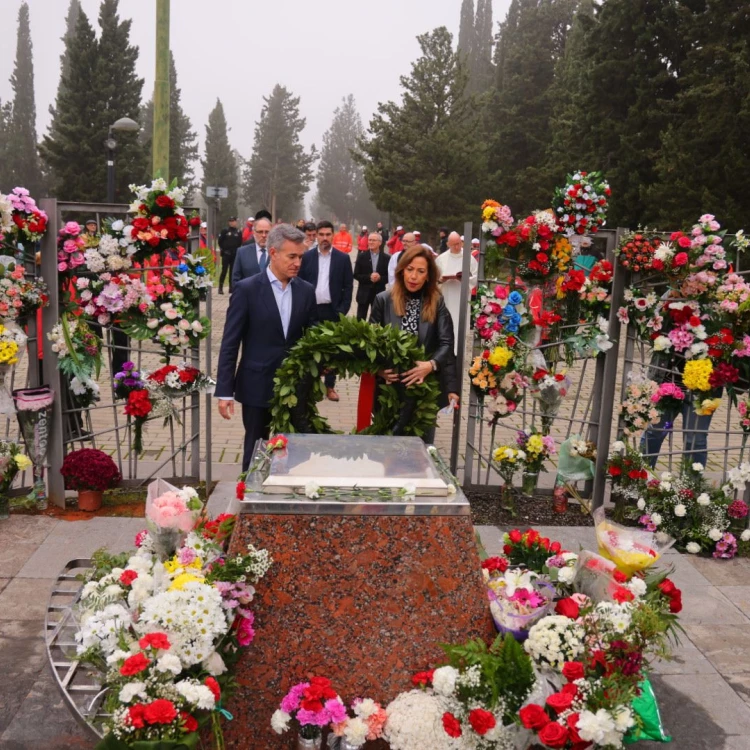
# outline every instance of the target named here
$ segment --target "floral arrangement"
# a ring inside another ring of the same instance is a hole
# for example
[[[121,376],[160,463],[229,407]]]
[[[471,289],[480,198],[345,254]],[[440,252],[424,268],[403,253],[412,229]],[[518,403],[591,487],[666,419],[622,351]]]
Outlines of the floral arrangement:
[[[56,324],[47,335],[52,344],[51,349],[58,355],[58,367],[65,374],[72,378],[76,378],[82,383],[97,378],[101,368],[101,339],[94,334],[84,320],[63,316],[60,323]]]
[[[16,365],[19,360],[20,354],[27,341],[27,337],[25,333],[15,325],[4,325],[0,322],[0,367]]]
[[[135,368],[135,364],[131,362],[124,362],[122,371],[115,374],[113,385],[113,394],[116,399],[126,399],[124,410],[125,415],[133,418],[134,426],[134,436],[133,447],[139,455],[143,449],[142,439],[143,433],[143,427],[154,409],[154,400],[145,380]]]
[[[128,744],[139,742],[183,743],[187,747],[196,746],[199,726],[211,722],[216,746],[223,747],[221,733],[222,704],[233,687],[231,668],[238,649],[252,643],[254,615],[250,609],[255,586],[272,564],[267,552],[250,546],[246,553],[228,557],[223,547],[208,530],[208,519],[203,518],[188,534],[174,556],[162,561],[154,554],[152,533],[143,530],[136,538],[136,551],[115,558],[100,550],[94,557],[94,567],[83,588],[77,614],[80,624],[76,637],[79,659],[101,671],[106,690],[103,708],[108,715],[105,734]],[[196,616],[201,618],[203,627],[195,628]]]
[[[737,409],[740,419],[740,423],[739,425],[743,432],[743,440],[750,432],[750,394],[746,393],[739,396],[737,403]]]
[[[728,320],[745,324],[748,322],[746,315],[750,307],[750,286],[740,274],[730,273],[724,277],[716,288],[714,296],[715,300],[714,308],[719,313],[726,316]]]
[[[112,458],[101,450],[85,448],[68,453],[65,457],[60,471],[65,480],[65,489],[80,490],[88,490],[102,492],[117,485],[121,479],[120,471]]]
[[[493,450],[493,461],[498,471],[508,486],[512,485],[514,475],[518,470],[523,468],[523,463],[526,457],[524,453],[521,449],[506,445],[502,445]]]
[[[611,299],[611,285],[613,277],[613,269],[611,263],[606,260],[601,260],[594,265],[579,290],[580,304],[582,309],[587,313],[587,317],[595,319],[600,316],[608,317]]]
[[[350,706],[352,715],[341,723],[332,725],[332,732],[334,736],[343,737],[351,748],[359,748],[367,741],[377,740],[382,737],[387,716],[385,710],[380,704],[369,698],[356,698]]]
[[[597,449],[596,444],[591,441],[583,440],[572,440],[569,445],[568,449],[569,453],[572,457],[578,457],[587,459],[592,461],[596,461]]]
[[[560,543],[544,537],[535,529],[528,529],[522,532],[516,528],[503,534],[503,555],[510,565],[523,567],[540,572],[543,570],[545,563],[551,555],[557,555],[563,550]]]
[[[4,196],[0,193],[0,206],[2,206],[2,221],[0,228],[1,242],[15,255],[20,245],[33,244],[41,240],[47,229],[48,218],[45,212],[38,208],[35,201],[30,195],[28,190],[22,187],[15,187],[9,194]]]
[[[116,274],[129,269],[133,266],[132,257],[136,251],[132,224],[127,224],[121,219],[105,221],[105,232],[97,239],[97,243],[92,245],[85,250],[84,257],[86,271],[93,274],[100,274],[104,272]]]
[[[332,687],[329,679],[324,677],[313,677],[308,681],[299,683],[293,686],[281,701],[279,709],[272,715],[271,726],[278,735],[288,731],[293,721],[298,729],[299,735],[307,740],[321,737],[322,729],[330,724],[341,725],[346,723],[348,718],[346,707],[340,697]]]
[[[22,451],[22,447],[14,442],[0,441],[0,493],[3,494],[7,493],[19,471],[24,471],[32,466],[32,462]]]
[[[659,299],[654,292],[649,292],[644,295],[635,293],[632,289],[626,289],[622,298],[626,304],[618,309],[617,315],[618,319],[624,326],[632,322],[636,327],[641,338],[652,339],[652,334],[661,330],[663,319],[658,313],[659,305]],[[664,348],[672,346],[668,339],[664,344]]]
[[[561,229],[569,235],[578,234],[595,233],[606,223],[606,215],[611,189],[601,173],[595,172],[578,171],[567,176],[565,186],[556,190],[553,201],[553,207]]]
[[[612,486],[612,492],[616,505],[616,516],[622,519],[624,512],[624,505],[635,503],[640,496],[643,484],[649,477],[649,467],[640,451],[634,446],[619,440],[612,444],[607,462],[607,477]]]
[[[646,229],[626,234],[622,239],[614,252],[621,266],[636,273],[652,270],[657,251],[663,244],[660,235]],[[660,255],[659,260],[663,266],[663,255]]]
[[[76,278],[74,286],[87,317],[95,319],[100,325],[108,325],[131,311],[135,314],[143,314],[152,306],[153,299],[143,281],[137,277],[123,273],[115,275],[105,272],[94,279],[83,277]]]
[[[549,434],[552,424],[563,399],[567,394],[570,388],[571,382],[565,371],[557,372],[552,372],[539,367],[532,376],[529,389],[532,396],[537,400],[540,410],[543,435]]]
[[[504,206],[491,199],[487,199],[482,205],[482,231],[495,239],[511,229],[514,223],[514,220],[509,206]]]
[[[186,296],[193,292],[198,300],[204,300],[208,289],[213,286],[210,270],[212,263],[209,252],[204,250],[208,255],[200,255],[184,254],[174,269],[174,281]]]
[[[153,551],[161,560],[165,560],[173,555],[183,542],[186,534],[195,527],[203,510],[203,506],[196,490],[187,486],[180,490],[166,483],[159,485],[157,481],[156,490],[150,486],[146,504],[146,520],[152,542]],[[158,495],[160,489],[164,490]]]
[[[517,345],[517,340],[509,335],[505,341],[505,345],[499,345],[493,349],[485,349],[481,355],[475,357],[469,370],[472,387],[495,419],[513,413],[522,399],[524,390],[528,384],[528,379],[520,372],[515,369],[514,359],[515,355],[511,346]]]
[[[538,473],[543,467],[548,458],[556,453],[556,446],[554,438],[548,435],[544,435],[535,431],[530,432],[520,431],[517,434],[516,443],[524,455],[522,460],[524,471]]]
[[[148,186],[131,185],[130,190],[136,195],[128,210],[136,216],[131,220],[134,249],[133,260],[141,260],[155,253],[160,253],[175,247],[178,243],[186,240],[189,234],[189,226],[181,205],[185,196],[185,191],[176,185],[176,180],[169,187],[163,179],[158,178]]]
[[[508,633],[519,640],[525,639],[531,626],[549,611],[556,591],[550,583],[545,581],[533,570],[510,568],[501,576],[491,577],[487,583],[490,600],[490,610],[499,633]]]
[[[665,382],[658,385],[656,392],[651,396],[651,400],[658,410],[662,417],[666,416],[670,417],[680,412],[685,398],[685,392],[673,382]]]
[[[86,248],[86,241],[82,235],[82,228],[77,222],[69,221],[59,230],[57,238],[57,249],[58,271],[61,273],[72,271],[81,266],[85,265],[86,260],[84,255]]]
[[[655,381],[649,379],[642,371],[634,369],[628,375],[628,384],[625,391],[625,397],[620,405],[619,411],[623,426],[622,431],[626,440],[633,438],[641,432],[650,424],[659,421],[660,412],[656,405],[659,386]]]
[[[146,381],[152,389],[155,385],[167,398],[178,398],[193,393],[207,390],[215,385],[215,381],[198,369],[184,362],[179,365],[166,365],[147,375]]]
[[[530,322],[523,294],[517,290],[510,291],[506,285],[498,284],[492,290],[485,286],[480,286],[477,293],[477,298],[473,305],[473,314],[475,330],[484,345],[490,348],[496,346],[509,336],[518,337],[520,330]]]

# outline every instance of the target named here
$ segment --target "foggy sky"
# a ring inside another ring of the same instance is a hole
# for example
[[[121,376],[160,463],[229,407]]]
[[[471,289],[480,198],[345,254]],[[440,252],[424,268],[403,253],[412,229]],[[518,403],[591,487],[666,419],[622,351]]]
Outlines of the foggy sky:
[[[415,36],[444,24],[457,39],[461,0],[172,0],[170,33],[183,106],[199,136],[202,150],[207,115],[220,97],[228,119],[230,144],[246,158],[251,155],[255,125],[265,97],[277,81],[301,97],[300,110],[308,122],[301,139],[320,148],[322,135],[329,126],[333,111],[347,93],[353,93],[366,127],[379,102],[400,99],[399,76],[407,74],[419,51]],[[33,48],[38,138],[48,131],[50,104],[54,103],[59,81],[62,40],[69,0],[28,0]],[[132,17],[131,43],[139,45],[138,74],[144,79],[143,100],[148,100],[153,92],[155,0],[120,0],[120,18]],[[0,100],[12,98],[10,78],[15,58],[17,15],[21,0],[2,0],[5,33],[0,48]],[[99,0],[80,0],[96,32]],[[503,19],[511,0],[493,0],[493,23]]]

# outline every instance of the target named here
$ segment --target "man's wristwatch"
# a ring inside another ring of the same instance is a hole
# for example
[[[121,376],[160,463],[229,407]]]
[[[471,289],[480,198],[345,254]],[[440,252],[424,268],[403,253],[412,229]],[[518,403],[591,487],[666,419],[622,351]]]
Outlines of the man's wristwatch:
[[[437,363],[434,359],[429,361],[432,367],[433,372],[437,372],[438,368]]]

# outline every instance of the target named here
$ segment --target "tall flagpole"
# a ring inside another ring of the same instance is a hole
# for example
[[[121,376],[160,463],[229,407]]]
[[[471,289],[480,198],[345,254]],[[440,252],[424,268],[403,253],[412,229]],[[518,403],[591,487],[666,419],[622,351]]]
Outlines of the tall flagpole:
[[[152,169],[154,178],[160,177],[169,182],[169,154],[170,124],[169,120],[170,106],[170,84],[169,80],[170,40],[169,24],[170,20],[170,0],[156,0],[156,56],[154,95],[153,138],[152,143]]]

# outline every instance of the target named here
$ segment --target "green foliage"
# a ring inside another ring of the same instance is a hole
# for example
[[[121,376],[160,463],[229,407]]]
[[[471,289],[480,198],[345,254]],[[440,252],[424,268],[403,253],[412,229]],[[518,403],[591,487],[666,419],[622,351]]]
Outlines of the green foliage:
[[[469,57],[469,80],[468,89],[470,93],[480,94],[486,91],[493,85],[494,73],[494,66],[492,61],[493,51],[493,35],[492,4],[491,0],[478,0],[474,26],[474,40]]]
[[[461,670],[474,666],[480,667],[487,706],[490,710],[495,707],[501,698],[505,703],[505,723],[512,723],[519,709],[532,689],[535,682],[535,678],[531,660],[522,647],[510,634],[498,635],[489,648],[485,642],[478,638],[459,645],[442,645],[451,667]]]
[[[200,736],[198,731],[184,736],[181,740],[131,741],[127,742],[118,739],[111,733],[105,736],[96,746],[95,750],[198,750]]]
[[[173,54],[170,50],[169,76],[170,84],[170,110],[169,175],[176,183],[186,190],[186,205],[190,204],[192,194],[197,186],[195,177],[193,164],[198,158],[197,134],[192,128],[192,124],[181,105],[181,91],[178,85],[177,74]],[[140,138],[147,152],[151,153],[153,137],[153,99],[150,99],[142,109],[142,126]]]
[[[8,113],[0,149],[0,189],[7,191],[18,185],[26,187],[36,199],[41,197],[42,179],[37,151],[36,116],[32,41],[30,33],[29,10],[28,3],[24,2],[19,6],[16,54],[14,67],[10,80],[14,95],[12,106]]]
[[[391,102],[383,103],[369,124],[368,138],[361,140],[356,159],[365,166],[365,180],[374,202],[380,210],[390,212],[402,223],[417,227],[454,226],[476,217],[477,206],[482,200],[485,169],[485,146],[480,134],[479,119],[474,99],[466,95],[467,73],[458,53],[453,50],[451,34],[443,26],[429,33],[417,37],[422,55],[412,66],[411,75],[400,78],[403,92],[401,105]]]
[[[202,191],[205,196],[206,186],[227,187],[229,192],[229,198],[221,200],[221,209],[217,217],[218,227],[225,227],[230,216],[237,215],[237,161],[229,143],[226,116],[221,102],[217,97],[217,103],[209,115],[206,127],[205,152],[205,159],[201,160],[203,171]]]
[[[244,176],[244,197],[248,203],[259,208],[267,208],[275,218],[281,217],[292,221],[292,211],[296,210],[307,191],[313,175],[312,166],[317,156],[314,146],[308,154],[300,142],[299,137],[307,121],[299,115],[299,97],[294,97],[286,87],[276,84],[269,97],[264,97],[264,105],[255,132],[253,151]]]
[[[104,546],[96,550],[91,556],[93,567],[93,571],[85,577],[87,581],[93,580],[98,581],[107,575],[111,573],[114,568],[126,568],[131,553],[127,552],[116,554],[110,554]]]
[[[139,121],[143,81],[134,73],[139,49],[130,44],[131,20],[121,21],[118,14],[118,0],[104,0],[100,6],[99,23],[101,31],[99,40],[84,11],[79,10],[75,36],[66,40],[64,59],[67,65],[60,83],[52,122],[38,149],[52,178],[52,192],[61,200],[84,201],[102,201],[106,198],[107,168],[103,143],[112,124],[123,116]],[[114,131],[116,143],[115,199],[123,201],[130,200],[128,184],[145,182],[148,172],[146,153],[136,133]]]
[[[320,375],[324,368],[331,367],[342,377],[357,376],[389,368],[404,371],[412,367],[416,361],[424,361],[426,357],[424,350],[415,337],[391,326],[378,326],[341,315],[338,322],[326,321],[308,330],[292,349],[278,370],[274,382],[274,394],[271,401],[271,434],[293,432],[291,409],[301,408],[315,433],[332,433],[329,423],[318,412],[317,404],[324,396],[324,387]],[[405,434],[420,436],[436,422],[438,387],[435,376],[430,376],[423,384],[408,389],[407,394],[416,398],[416,405],[412,418],[406,428]],[[382,385],[378,397],[379,407],[370,426],[361,434],[391,434],[402,407],[401,387]],[[310,383],[310,390],[304,403],[298,406],[297,387],[302,382]]]

